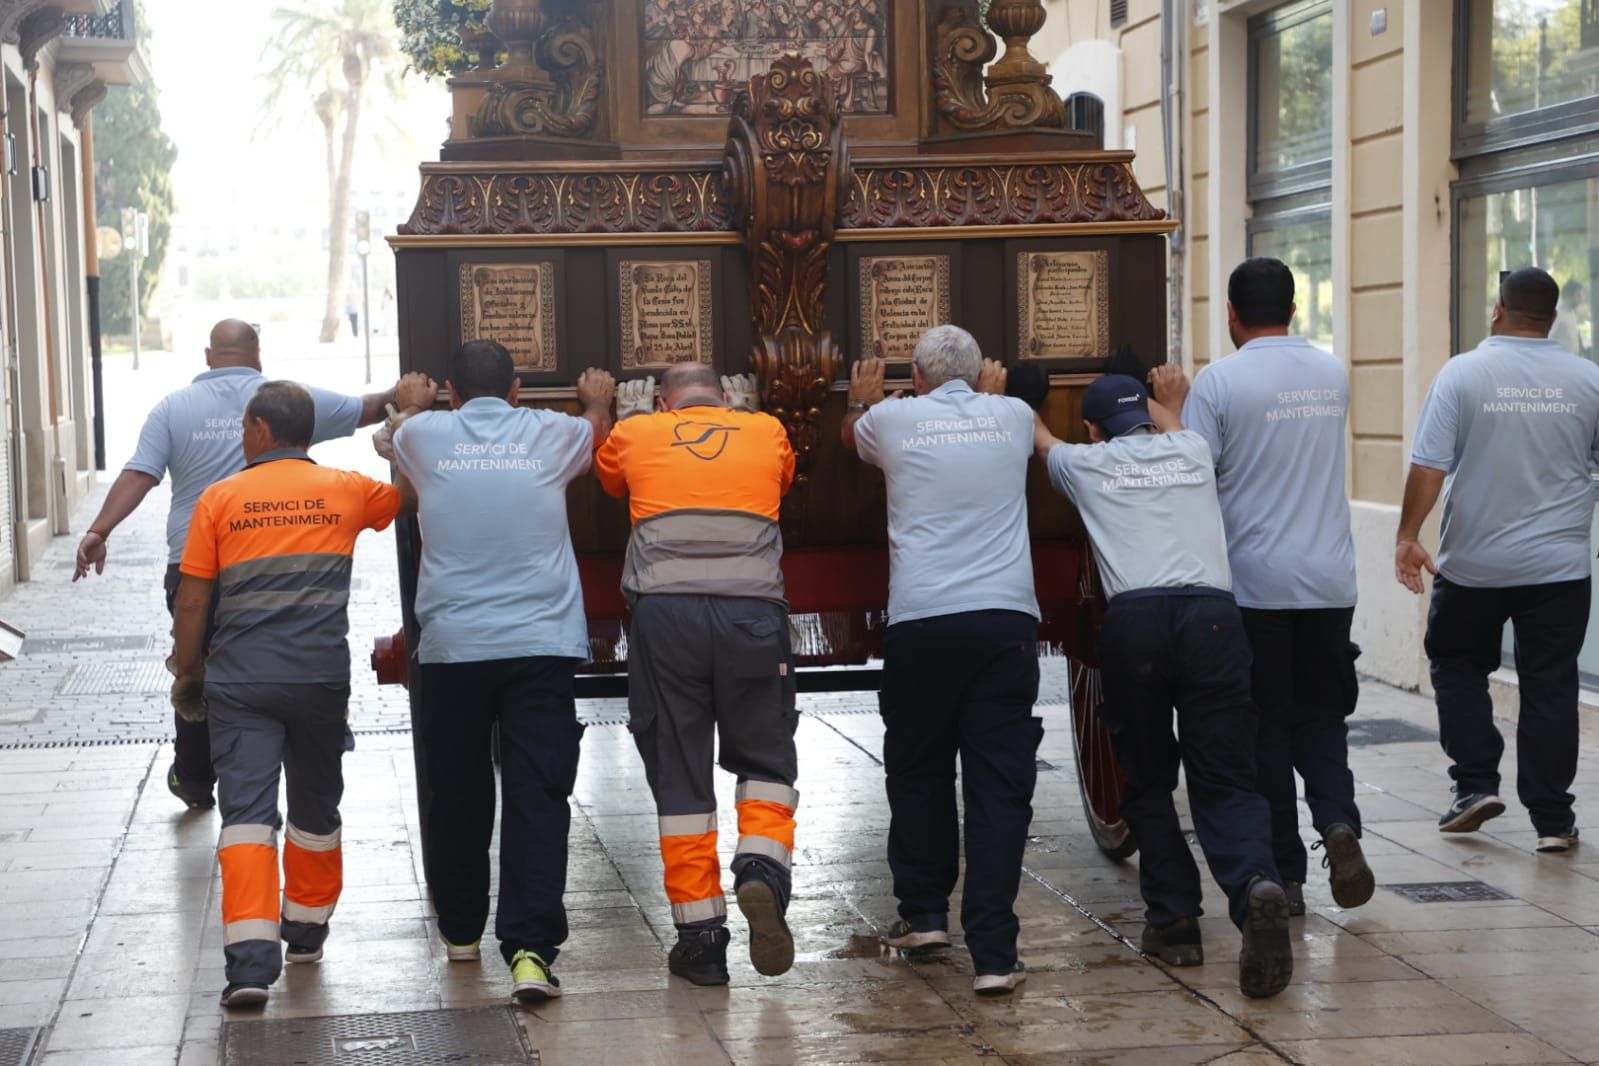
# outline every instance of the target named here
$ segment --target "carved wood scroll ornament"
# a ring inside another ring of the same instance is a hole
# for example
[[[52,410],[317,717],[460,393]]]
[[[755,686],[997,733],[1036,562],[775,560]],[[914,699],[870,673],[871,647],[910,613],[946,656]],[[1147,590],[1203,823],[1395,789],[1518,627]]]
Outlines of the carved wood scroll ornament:
[[[468,130],[473,137],[520,135],[583,137],[594,129],[604,69],[590,29],[574,15],[569,15],[538,40],[536,57],[540,73],[547,72],[551,77],[500,81],[486,94]]]
[[[734,100],[723,160],[723,177],[731,202],[734,224],[744,231],[749,264],[752,321],[756,338],[752,361],[760,385],[762,407],[785,425],[802,477],[814,453],[817,419],[837,370],[838,355],[825,325],[827,259],[850,171],[837,104],[830,84],[801,56],[779,56],[766,74],[754,76]]]
[[[995,41],[962,6],[946,7],[938,23],[933,68],[933,80],[939,114],[958,131],[967,132],[1065,127],[1068,119],[1063,101],[1050,87],[1051,77],[1027,49],[1027,40],[1042,27],[1044,13],[1037,0],[995,0],[986,13],[988,22],[1006,38],[1006,54],[983,75],[998,50]]]

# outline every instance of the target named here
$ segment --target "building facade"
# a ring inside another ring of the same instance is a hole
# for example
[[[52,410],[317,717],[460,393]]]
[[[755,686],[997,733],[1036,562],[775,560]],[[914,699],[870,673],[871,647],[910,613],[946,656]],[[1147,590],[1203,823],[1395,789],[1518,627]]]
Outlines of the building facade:
[[[1226,327],[1226,281],[1233,266],[1248,254],[1276,255],[1294,268],[1299,296],[1295,330],[1336,351],[1351,371],[1348,483],[1361,583],[1356,625],[1363,671],[1399,685],[1426,687],[1423,629],[1427,602],[1402,590],[1393,578],[1392,549],[1411,443],[1426,390],[1445,360],[1484,338],[1500,271],[1531,264],[1551,271],[1564,292],[1555,335],[1578,357],[1596,358],[1590,284],[1599,258],[1599,0],[1047,0],[1049,22],[1034,42],[1064,92],[1092,91],[1106,101],[1106,143],[1136,149],[1139,181],[1183,220],[1172,253],[1172,340],[1191,373],[1232,351]],[[1598,623],[1581,660],[1586,685],[1599,688]]]
[[[132,0],[0,0],[0,75],[4,81],[4,113],[0,131],[0,223],[4,232],[0,260],[0,337],[0,598],[18,581],[33,578],[36,561],[52,536],[69,533],[69,515],[95,485],[97,461],[97,340],[98,258],[94,201],[92,111],[112,85],[126,85],[147,75],[134,26]]]

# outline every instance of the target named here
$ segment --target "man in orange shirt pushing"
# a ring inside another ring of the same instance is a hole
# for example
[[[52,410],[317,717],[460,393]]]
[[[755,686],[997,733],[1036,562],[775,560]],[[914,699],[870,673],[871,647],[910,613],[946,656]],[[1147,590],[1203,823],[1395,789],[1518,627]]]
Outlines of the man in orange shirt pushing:
[[[794,479],[795,459],[782,425],[768,414],[732,409],[723,381],[705,364],[673,366],[664,376],[655,414],[626,410],[629,399],[647,410],[649,388],[644,382],[628,382],[619,391],[622,418],[595,457],[595,470],[608,493],[629,496],[633,526],[621,585],[632,606],[628,640],[631,726],[658,809],[660,843],[678,942],[669,953],[669,971],[698,985],[726,985],[729,933],[718,856],[713,754],[719,736],[721,766],[736,775],[739,839],[732,862],[737,902],[750,925],[750,958],[757,972],[773,977],[790,969],[795,947],[784,917],[790,893],[797,774],[795,681],[781,561],[780,502]],[[734,378],[727,386],[743,399],[754,391]]]
[[[329,921],[342,888],[341,819],[344,719],[349,697],[348,605],[353,547],[362,530],[386,528],[403,507],[396,488],[353,473],[318,466],[306,454],[316,422],[312,395],[301,385],[280,381],[261,384],[242,416],[246,470],[214,484],[201,495],[188,529],[175,608],[174,699],[196,700],[202,683],[223,822],[219,842],[227,986],[221,996],[224,1006],[260,1006],[284,962],[315,962],[321,958]],[[287,804],[281,909],[277,844],[279,768],[287,771]],[[210,655],[202,651],[214,589],[217,597]]]

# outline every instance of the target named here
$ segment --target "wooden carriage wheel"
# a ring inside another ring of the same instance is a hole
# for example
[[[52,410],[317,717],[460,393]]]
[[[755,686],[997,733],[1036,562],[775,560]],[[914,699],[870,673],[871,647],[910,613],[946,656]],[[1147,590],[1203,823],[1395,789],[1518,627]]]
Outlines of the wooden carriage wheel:
[[[1070,687],[1074,726],[1074,753],[1085,817],[1097,846],[1110,858],[1120,860],[1129,857],[1137,851],[1137,842],[1119,812],[1125,783],[1113,750],[1111,735],[1100,715],[1103,693],[1095,643],[1106,606],[1092,554],[1085,546],[1079,571],[1080,593],[1084,621],[1076,655],[1069,657]]]

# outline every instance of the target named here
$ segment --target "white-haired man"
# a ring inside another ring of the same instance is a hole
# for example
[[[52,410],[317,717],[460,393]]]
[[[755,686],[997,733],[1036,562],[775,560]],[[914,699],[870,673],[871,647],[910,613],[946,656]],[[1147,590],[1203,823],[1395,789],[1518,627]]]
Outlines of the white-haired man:
[[[888,853],[900,915],[885,939],[893,947],[928,949],[949,945],[947,909],[959,873],[960,835],[954,786],[956,754],[962,763],[967,865],[960,916],[979,994],[1010,993],[1026,976],[1016,950],[1019,922],[1014,909],[1036,775],[1035,755],[1044,727],[1031,712],[1038,693],[1037,622],[1025,494],[1035,415],[1024,401],[977,390],[978,381],[1002,391],[1003,368],[984,359],[972,335],[947,324],[924,333],[913,354],[914,397],[885,403],[883,361],[863,358],[852,370],[848,412],[842,426],[843,442],[867,462],[882,468],[887,482],[891,578],[880,705],[885,724],[884,761],[891,814]]]

